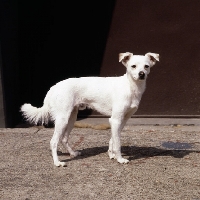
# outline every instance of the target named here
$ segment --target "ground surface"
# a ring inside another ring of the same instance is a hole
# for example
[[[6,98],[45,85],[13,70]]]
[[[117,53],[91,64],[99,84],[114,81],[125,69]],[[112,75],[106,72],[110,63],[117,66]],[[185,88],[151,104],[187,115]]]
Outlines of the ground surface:
[[[102,130],[98,130],[91,128],[74,128],[71,135],[71,143],[73,148],[81,151],[82,155],[74,159],[70,157],[59,145],[59,159],[67,161],[67,167],[54,167],[49,147],[49,143],[53,133],[53,128],[44,128],[40,127],[5,129],[0,129],[0,150],[1,154],[0,171],[0,199],[4,200],[15,199],[23,200],[41,199],[45,200],[54,199],[68,199],[72,200],[93,199],[113,199],[117,200],[128,199],[144,200],[145,199],[176,199],[200,200],[200,127],[195,125],[149,125],[135,126],[128,124],[123,130],[121,139],[122,143],[122,152],[124,157],[130,160],[129,164],[120,164],[115,160],[110,160],[107,153],[110,134],[110,129]]]

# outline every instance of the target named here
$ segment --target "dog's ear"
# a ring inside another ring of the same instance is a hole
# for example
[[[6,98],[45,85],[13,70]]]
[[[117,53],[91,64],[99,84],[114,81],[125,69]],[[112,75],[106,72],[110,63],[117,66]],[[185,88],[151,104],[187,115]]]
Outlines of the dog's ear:
[[[156,61],[159,61],[159,54],[153,53],[146,53],[145,56],[148,56],[152,64],[152,66],[156,64]]]
[[[124,53],[120,53],[119,56],[119,62],[122,62],[126,67],[126,63],[129,61],[127,60],[131,60],[129,59],[134,55],[132,53],[128,52]]]

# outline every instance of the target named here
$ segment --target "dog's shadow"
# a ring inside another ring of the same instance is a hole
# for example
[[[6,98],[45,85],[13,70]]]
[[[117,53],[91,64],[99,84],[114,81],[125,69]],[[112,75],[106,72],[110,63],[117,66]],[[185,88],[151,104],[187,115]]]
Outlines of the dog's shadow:
[[[176,158],[182,158],[189,154],[194,152],[199,153],[200,151],[191,150],[175,149],[165,149],[158,147],[138,147],[133,146],[129,147],[123,147],[122,153],[126,156],[129,156],[129,160],[134,160],[144,158],[148,158],[162,156],[168,156]]]
[[[200,151],[193,150],[173,149],[163,149],[159,147],[147,147],[127,146],[122,146],[121,150],[122,154],[122,156],[126,156],[130,157],[127,159],[131,160],[135,160],[144,158],[148,158],[160,156],[170,156],[176,158],[182,158],[191,153],[200,153]],[[101,146],[103,147],[98,147],[88,148],[81,150],[81,156],[78,156],[74,158],[70,158],[62,161],[67,162],[71,160],[78,159],[84,159],[88,157],[96,156],[102,153],[106,153],[108,150],[108,146]],[[70,155],[67,153],[63,153],[59,151],[58,150],[58,154],[59,156],[63,156]]]

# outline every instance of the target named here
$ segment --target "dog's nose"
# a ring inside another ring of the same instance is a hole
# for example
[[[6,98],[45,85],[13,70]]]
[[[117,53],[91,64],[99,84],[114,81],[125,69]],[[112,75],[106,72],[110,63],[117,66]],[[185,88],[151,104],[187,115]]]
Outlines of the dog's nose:
[[[142,71],[139,72],[139,77],[140,79],[144,79],[145,77],[145,73]]]

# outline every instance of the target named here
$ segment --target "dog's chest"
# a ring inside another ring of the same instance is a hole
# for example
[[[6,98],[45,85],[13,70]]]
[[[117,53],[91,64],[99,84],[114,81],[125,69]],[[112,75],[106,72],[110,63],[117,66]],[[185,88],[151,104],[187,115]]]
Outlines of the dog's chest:
[[[141,88],[135,87],[131,92],[129,98],[130,102],[129,100],[129,107],[132,109],[138,108],[139,105],[143,94],[144,93],[144,89],[143,87]]]
[[[132,98],[129,104],[129,108],[132,109],[138,108],[140,101],[141,98],[134,98],[136,97]]]

